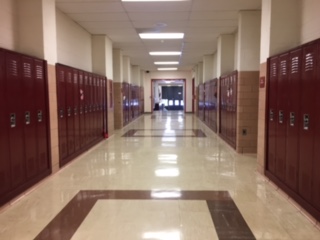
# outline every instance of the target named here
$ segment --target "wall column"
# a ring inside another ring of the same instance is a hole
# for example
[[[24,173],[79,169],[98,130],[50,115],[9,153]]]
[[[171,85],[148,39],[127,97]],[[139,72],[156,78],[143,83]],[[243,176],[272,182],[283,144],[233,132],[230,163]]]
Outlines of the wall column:
[[[112,47],[112,43],[110,39],[104,35],[92,35],[92,68],[93,72],[107,77],[106,87],[107,89],[107,104],[108,120],[107,118],[108,134],[109,136],[113,135],[114,131],[114,121],[113,92],[112,94],[113,88],[113,70]]]
[[[257,153],[257,136],[258,114],[259,81],[259,69],[260,47],[261,16],[261,11],[241,11],[239,14],[238,36],[236,60],[238,73],[237,104],[237,152],[242,153]]]
[[[122,92],[123,72],[123,60],[122,51],[119,49],[113,49],[113,72],[114,76],[113,83],[114,103],[114,128],[117,129],[121,129],[123,126],[123,96]]]

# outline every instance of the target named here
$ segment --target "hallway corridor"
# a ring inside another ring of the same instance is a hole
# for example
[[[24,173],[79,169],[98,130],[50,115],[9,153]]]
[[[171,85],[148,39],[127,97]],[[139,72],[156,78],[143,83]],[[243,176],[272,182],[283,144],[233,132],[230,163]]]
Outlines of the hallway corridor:
[[[0,212],[0,240],[52,239],[95,240],[179,240],[248,239],[279,240],[283,239],[306,240],[320,240],[320,231],[272,184],[263,176],[256,172],[256,155],[239,155],[208,128],[194,115],[176,111],[160,112],[142,116],[73,161],[57,173],[49,177],[24,196]]]

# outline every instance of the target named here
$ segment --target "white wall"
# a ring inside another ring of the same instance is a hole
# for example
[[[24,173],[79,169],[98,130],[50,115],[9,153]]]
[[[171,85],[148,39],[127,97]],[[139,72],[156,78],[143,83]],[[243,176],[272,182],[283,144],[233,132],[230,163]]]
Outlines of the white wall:
[[[17,38],[17,19],[15,13],[16,6],[15,5],[15,1],[9,0],[0,0],[0,47],[7,49],[14,50],[16,50]]]
[[[144,80],[145,102],[145,112],[151,112],[151,80],[154,79],[186,79],[186,91],[185,102],[186,112],[191,112],[192,110],[192,71],[183,72],[181,71],[169,71],[165,72],[152,72],[144,74]]]
[[[301,31],[300,40],[301,44],[320,38],[320,26],[319,28],[320,20],[320,1],[318,0],[301,0]]]
[[[92,62],[91,39],[91,35],[86,31],[74,22],[67,17],[64,13],[57,9],[56,11],[57,29],[57,56],[58,62],[67,65],[87,71],[92,72]]]
[[[106,49],[105,53],[106,65],[106,72],[107,78],[113,80],[113,44],[111,40],[107,37],[105,37]]]

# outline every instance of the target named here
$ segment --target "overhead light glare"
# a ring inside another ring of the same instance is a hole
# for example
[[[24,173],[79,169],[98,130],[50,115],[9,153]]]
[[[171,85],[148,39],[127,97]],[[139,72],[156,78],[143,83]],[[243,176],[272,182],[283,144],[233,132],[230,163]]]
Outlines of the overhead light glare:
[[[157,70],[162,71],[174,71],[178,69],[176,68],[157,68]]]
[[[154,62],[155,65],[175,65],[180,63],[177,61],[164,61],[162,62]]]
[[[140,33],[139,35],[141,39],[183,39],[184,35],[184,33]]]
[[[169,51],[170,52],[166,51],[162,51],[164,52],[149,52],[150,55],[165,56],[180,55],[181,55],[181,52]]]

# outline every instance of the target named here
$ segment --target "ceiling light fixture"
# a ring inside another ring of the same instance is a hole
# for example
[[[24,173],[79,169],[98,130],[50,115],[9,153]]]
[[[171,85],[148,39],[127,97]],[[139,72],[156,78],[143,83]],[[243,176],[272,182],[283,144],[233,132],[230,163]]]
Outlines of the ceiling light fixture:
[[[180,63],[177,61],[170,61],[164,62],[166,61],[162,62],[154,62],[155,65],[175,65]]]
[[[176,68],[157,68],[157,70],[162,71],[173,71],[178,69]]]
[[[160,56],[159,55],[163,56],[167,56],[171,55],[169,56],[176,55],[181,55],[181,52],[169,51],[169,52],[167,51],[165,52],[149,52],[150,55],[156,55]]]
[[[143,39],[183,39],[184,35],[184,33],[139,33],[140,38]]]

